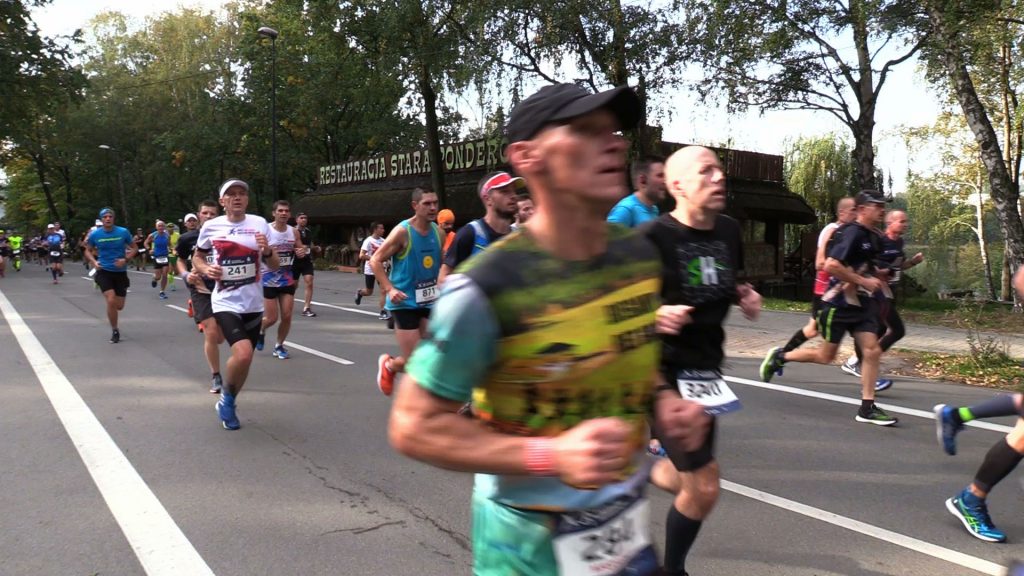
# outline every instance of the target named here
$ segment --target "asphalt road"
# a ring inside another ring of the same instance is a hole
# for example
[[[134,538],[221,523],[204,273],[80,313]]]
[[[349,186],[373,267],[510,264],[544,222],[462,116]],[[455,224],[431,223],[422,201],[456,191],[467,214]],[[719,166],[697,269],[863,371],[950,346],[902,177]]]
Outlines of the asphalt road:
[[[183,311],[187,294],[182,288],[160,301],[145,275],[132,273],[133,288],[121,321],[122,343],[111,346],[102,298],[79,264],[71,264],[60,286],[35,264],[0,280],[2,395],[0,406],[0,534],[0,575],[64,575],[215,574],[219,575],[368,574],[426,576],[470,573],[469,528],[470,476],[430,468],[395,454],[387,444],[385,429],[390,404],[373,385],[376,355],[396,348],[390,333],[376,317],[375,296],[356,308],[351,297],[363,278],[352,274],[316,273],[315,318],[295,317],[290,342],[320,352],[318,356],[294,347],[288,361],[272,358],[273,329],[239,400],[240,432],[223,431],[215,413],[199,335]],[[755,384],[756,361],[736,357],[727,368],[745,408],[721,418],[718,451],[726,487],[692,554],[688,570],[695,575],[914,575],[999,573],[996,565],[1024,556],[1024,520],[1019,473],[1009,477],[990,498],[995,523],[1011,535],[1009,544],[987,544],[969,536],[942,503],[969,481],[987,450],[1013,420],[994,422],[997,430],[970,428],[960,436],[960,455],[948,458],[937,447],[930,412],[935,402],[971,403],[991,395],[992,391],[923,380],[902,379],[879,400],[902,411],[899,427],[888,429],[853,422],[858,383],[834,368],[792,366],[768,388]],[[660,548],[669,496],[652,488],[652,530]]]

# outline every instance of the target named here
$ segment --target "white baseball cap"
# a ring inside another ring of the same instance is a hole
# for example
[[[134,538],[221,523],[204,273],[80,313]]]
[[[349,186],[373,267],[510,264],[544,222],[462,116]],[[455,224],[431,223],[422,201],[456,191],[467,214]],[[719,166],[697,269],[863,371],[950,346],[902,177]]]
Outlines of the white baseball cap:
[[[198,220],[198,217],[193,213],[187,213],[182,221],[187,222],[191,219]]]
[[[221,185],[219,192],[219,198],[222,198],[228,189],[235,186],[239,186],[245,189],[248,194],[249,188],[247,183],[241,180],[237,179],[230,179],[225,182]]]

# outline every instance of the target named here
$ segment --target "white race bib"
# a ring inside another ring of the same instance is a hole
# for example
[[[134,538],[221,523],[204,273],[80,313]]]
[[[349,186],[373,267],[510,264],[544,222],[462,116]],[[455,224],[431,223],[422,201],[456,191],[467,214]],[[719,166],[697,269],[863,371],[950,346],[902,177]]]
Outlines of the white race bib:
[[[279,254],[279,266],[283,267],[292,266],[293,262],[293,255],[289,253],[288,255]]]
[[[160,264],[164,264],[168,263],[168,257],[166,256],[155,256],[154,259],[156,263]]]
[[[233,265],[223,267],[223,275],[221,279],[232,282],[237,282],[254,279],[256,275],[256,263],[251,264]]]
[[[417,283],[415,294],[416,303],[420,305],[430,303],[436,300],[438,296],[438,289],[436,281],[426,281]]]
[[[683,398],[699,403],[704,406],[706,414],[715,415],[723,414],[738,410],[742,407],[739,399],[719,374],[710,372],[682,371],[677,374],[677,384],[679,392]]]
[[[54,257],[58,257],[62,255],[62,252],[58,250],[56,251],[50,251],[50,256]]]
[[[588,512],[576,513],[584,527],[566,529],[566,520],[561,520],[558,533],[552,541],[560,575],[613,576],[619,574],[644,550],[650,548],[649,527],[649,502],[645,497],[641,497],[610,518],[601,519],[599,510],[592,515]],[[643,563],[648,563],[649,559],[644,558]]]

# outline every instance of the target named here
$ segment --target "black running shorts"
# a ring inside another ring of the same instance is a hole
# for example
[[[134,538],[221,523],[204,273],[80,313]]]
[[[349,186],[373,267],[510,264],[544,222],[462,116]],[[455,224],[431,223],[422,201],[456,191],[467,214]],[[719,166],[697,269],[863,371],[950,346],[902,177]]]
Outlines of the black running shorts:
[[[248,339],[254,348],[258,337],[262,321],[262,312],[254,312],[241,314],[233,312],[215,312],[214,316],[225,338],[231,346],[241,341]]]
[[[297,288],[296,283],[290,286],[272,287],[263,286],[263,295],[264,299],[272,300],[277,298],[282,295],[289,295],[294,296]]]
[[[392,316],[398,329],[403,330],[420,330],[421,321],[429,319],[431,308],[416,308],[414,309],[400,309],[390,310]]]
[[[208,319],[215,316],[212,309],[211,294],[199,292],[192,287],[190,289],[190,296],[192,303],[194,321],[199,324]]]
[[[859,332],[869,332],[876,335],[879,331],[880,321],[879,303],[875,299],[862,297],[860,300],[861,306],[848,306],[839,307],[824,301],[817,319],[819,335],[828,342],[838,345],[846,333],[853,335]]]
[[[293,262],[292,267],[292,271],[295,278],[297,279],[305,275],[314,275],[314,268],[312,258],[296,258]]]
[[[371,274],[364,274],[364,279],[365,287],[367,291],[372,291],[376,282],[375,275]]]
[[[112,289],[117,297],[125,297],[130,286],[130,281],[127,271],[110,271],[103,269],[98,269],[94,278],[94,280],[103,293]]]

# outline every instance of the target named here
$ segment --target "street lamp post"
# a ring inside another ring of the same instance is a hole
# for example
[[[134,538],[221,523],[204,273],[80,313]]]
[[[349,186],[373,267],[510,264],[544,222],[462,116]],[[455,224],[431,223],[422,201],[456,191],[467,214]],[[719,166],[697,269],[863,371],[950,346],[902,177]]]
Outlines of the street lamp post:
[[[271,79],[271,112],[272,134],[271,179],[271,187],[270,187],[272,198],[277,199],[276,187],[277,181],[276,167],[277,159],[276,130],[277,123],[276,118],[276,39],[279,35],[278,31],[272,28],[264,26],[257,30],[260,35],[271,39],[272,46]]]
[[[121,216],[124,225],[127,226],[129,223],[129,217],[127,207],[126,197],[122,174],[122,164],[119,150],[111,146],[104,144],[102,144],[97,147],[104,150],[113,152],[116,156],[117,168],[117,177],[119,189],[121,209]]]

